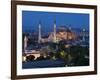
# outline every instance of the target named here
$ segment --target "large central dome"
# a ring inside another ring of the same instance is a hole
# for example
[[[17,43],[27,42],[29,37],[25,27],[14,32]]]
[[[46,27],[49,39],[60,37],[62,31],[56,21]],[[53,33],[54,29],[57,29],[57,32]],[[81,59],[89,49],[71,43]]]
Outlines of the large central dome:
[[[65,26],[60,26],[57,30],[57,32],[71,32],[71,30]]]

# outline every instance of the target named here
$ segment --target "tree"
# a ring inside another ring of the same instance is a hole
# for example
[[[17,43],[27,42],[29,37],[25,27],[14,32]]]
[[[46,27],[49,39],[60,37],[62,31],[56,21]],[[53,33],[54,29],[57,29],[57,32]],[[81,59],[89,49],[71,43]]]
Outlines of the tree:
[[[26,56],[26,61],[34,61],[35,57],[34,55],[28,55],[30,56]]]
[[[77,45],[76,46],[72,46],[70,49],[70,55],[72,56],[72,60],[71,63],[73,63],[73,66],[84,66],[89,64],[89,59],[86,59],[85,56],[87,55],[88,57],[89,53],[89,49],[88,48]]]

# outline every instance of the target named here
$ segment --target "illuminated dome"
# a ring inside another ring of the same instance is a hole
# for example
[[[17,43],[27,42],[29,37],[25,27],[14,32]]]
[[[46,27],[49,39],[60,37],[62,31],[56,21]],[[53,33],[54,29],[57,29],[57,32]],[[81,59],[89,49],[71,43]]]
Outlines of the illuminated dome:
[[[70,32],[72,31],[68,28],[65,27],[67,26],[61,26],[58,28],[58,32]]]

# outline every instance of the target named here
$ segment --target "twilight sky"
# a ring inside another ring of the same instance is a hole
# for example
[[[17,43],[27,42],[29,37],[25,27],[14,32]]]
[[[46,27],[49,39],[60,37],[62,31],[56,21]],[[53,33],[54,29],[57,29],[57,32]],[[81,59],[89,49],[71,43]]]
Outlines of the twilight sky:
[[[73,28],[80,28],[80,29],[84,28],[88,30],[89,30],[89,14],[86,14],[82,13],[84,14],[80,13],[82,14],[78,13],[62,13],[58,12],[60,13],[56,12],[46,12],[32,11],[22,11],[22,29],[23,31],[30,30],[38,31],[38,26],[40,21],[41,23],[42,31],[44,32],[48,32],[53,31],[54,20],[55,21],[56,19],[56,23],[57,27],[62,26],[64,26],[69,27],[69,26]]]

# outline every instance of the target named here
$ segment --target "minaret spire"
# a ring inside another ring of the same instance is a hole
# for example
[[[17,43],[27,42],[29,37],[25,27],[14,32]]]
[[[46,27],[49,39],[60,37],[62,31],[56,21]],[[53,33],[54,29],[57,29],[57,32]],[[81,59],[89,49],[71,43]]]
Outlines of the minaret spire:
[[[54,42],[56,42],[56,18],[54,21]]]
[[[83,36],[82,41],[85,41],[85,29],[83,29]]]
[[[38,31],[39,29],[38,38],[38,43],[42,42],[41,41],[41,22],[39,22],[39,24]]]
[[[24,38],[24,52],[26,52],[27,44],[28,39],[26,35]]]

